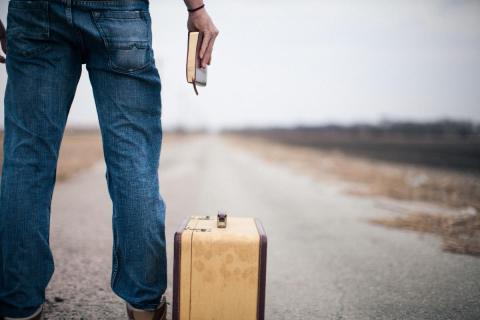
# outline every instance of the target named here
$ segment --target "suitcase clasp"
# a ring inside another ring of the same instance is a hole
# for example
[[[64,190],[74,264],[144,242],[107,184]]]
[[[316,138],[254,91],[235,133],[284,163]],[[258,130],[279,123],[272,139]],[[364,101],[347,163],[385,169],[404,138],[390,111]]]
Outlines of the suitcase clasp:
[[[217,215],[217,227],[220,228],[226,228],[227,224],[227,214],[224,212],[219,212]]]

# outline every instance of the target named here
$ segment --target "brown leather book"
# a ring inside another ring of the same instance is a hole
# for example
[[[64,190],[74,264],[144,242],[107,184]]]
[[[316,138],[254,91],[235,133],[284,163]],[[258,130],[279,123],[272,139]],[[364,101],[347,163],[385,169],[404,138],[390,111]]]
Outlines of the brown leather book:
[[[186,66],[186,72],[187,82],[192,84],[196,94],[198,95],[197,86],[206,86],[207,80],[207,69],[200,68],[200,64],[199,53],[201,46],[203,38],[203,33],[199,32],[189,32],[188,37],[187,57]]]

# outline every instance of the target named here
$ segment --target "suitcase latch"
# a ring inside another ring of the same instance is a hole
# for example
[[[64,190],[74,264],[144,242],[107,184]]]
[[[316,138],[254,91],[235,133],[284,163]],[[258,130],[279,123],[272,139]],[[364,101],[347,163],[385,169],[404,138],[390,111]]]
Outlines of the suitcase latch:
[[[227,214],[224,212],[219,212],[217,216],[217,227],[220,228],[226,228],[227,224]]]

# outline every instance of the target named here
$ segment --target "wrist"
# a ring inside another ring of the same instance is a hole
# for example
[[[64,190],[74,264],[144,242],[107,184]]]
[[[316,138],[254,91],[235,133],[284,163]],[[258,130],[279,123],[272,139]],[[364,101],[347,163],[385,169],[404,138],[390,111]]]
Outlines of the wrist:
[[[196,12],[204,10],[205,6],[206,5],[202,3],[202,4],[197,5],[192,7],[187,7],[187,10],[189,14],[192,14]]]

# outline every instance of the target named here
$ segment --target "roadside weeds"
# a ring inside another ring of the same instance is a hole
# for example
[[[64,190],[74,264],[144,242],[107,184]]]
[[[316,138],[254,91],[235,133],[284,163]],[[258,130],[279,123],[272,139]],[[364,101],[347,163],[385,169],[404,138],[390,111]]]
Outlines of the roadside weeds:
[[[472,214],[464,214],[457,216],[450,216],[420,213],[410,213],[405,216],[400,216],[392,218],[380,218],[368,220],[372,223],[390,228],[403,229],[426,233],[436,234],[442,238],[444,250],[455,253],[472,255],[476,256],[480,256],[480,216],[478,213]]]
[[[360,189],[350,190],[349,193],[361,196],[381,196],[401,200],[430,202],[459,212],[448,215],[441,213],[409,212],[394,216],[369,220],[370,223],[390,228],[402,229],[439,235],[443,241],[443,249],[450,252],[480,256],[480,177],[446,170],[394,163],[346,155],[339,151],[326,151],[312,148],[281,144],[260,138],[244,137],[237,135],[231,135],[227,139],[234,144],[254,152],[271,161],[284,163],[296,169],[306,173],[318,179],[324,179],[332,176],[360,185]]]

